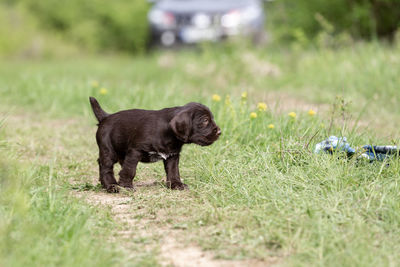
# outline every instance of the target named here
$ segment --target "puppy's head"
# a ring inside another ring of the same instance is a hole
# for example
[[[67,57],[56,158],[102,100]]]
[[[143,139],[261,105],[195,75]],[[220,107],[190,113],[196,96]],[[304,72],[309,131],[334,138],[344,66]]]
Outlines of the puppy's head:
[[[211,145],[215,141],[217,140],[221,133],[221,131],[214,121],[213,116],[210,110],[205,106],[201,104],[197,103],[190,103],[184,106],[183,106],[181,111],[171,120],[170,125],[177,138],[186,143],[194,143],[203,146]]]

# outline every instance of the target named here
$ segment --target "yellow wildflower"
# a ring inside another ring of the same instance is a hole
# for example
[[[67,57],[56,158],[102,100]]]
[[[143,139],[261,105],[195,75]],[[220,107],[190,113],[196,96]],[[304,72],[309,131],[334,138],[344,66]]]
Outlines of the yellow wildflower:
[[[257,113],[253,112],[250,113],[250,118],[253,119],[257,118]]]
[[[98,88],[99,86],[99,82],[95,80],[91,82],[91,84],[92,88]]]
[[[100,92],[101,95],[105,95],[109,92],[108,91],[107,89],[103,87],[104,88],[101,88],[99,92]]]
[[[275,128],[274,124],[269,124],[267,127],[270,129],[274,129]]]
[[[296,118],[296,116],[297,116],[295,112],[291,112],[287,114],[289,115],[287,116],[290,116],[292,118]]]
[[[212,99],[214,102],[218,102],[222,99],[221,98],[218,94],[214,94],[213,96],[212,94]]]
[[[312,109],[311,108],[308,112],[309,117],[310,116],[314,116],[316,113],[317,112]]]
[[[266,111],[267,109],[267,104],[263,102],[259,102],[257,105],[258,110],[261,111]]]
[[[248,95],[247,92],[242,92],[241,96],[242,100],[246,100]]]

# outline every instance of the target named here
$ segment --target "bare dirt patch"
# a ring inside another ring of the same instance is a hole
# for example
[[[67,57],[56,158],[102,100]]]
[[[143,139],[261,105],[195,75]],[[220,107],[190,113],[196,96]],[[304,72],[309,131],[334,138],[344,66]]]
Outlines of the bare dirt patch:
[[[170,192],[162,187],[159,181],[146,180],[146,181],[135,182],[136,192],[125,192],[118,194],[111,194],[103,192],[83,191],[85,192],[73,192],[73,195],[95,206],[99,205],[109,207],[113,218],[119,226],[115,231],[112,241],[117,242],[123,246],[128,252],[133,242],[140,240],[144,243],[141,247],[148,252],[155,251],[159,253],[159,263],[164,266],[175,266],[179,267],[192,266],[222,267],[229,266],[268,266],[268,263],[260,260],[242,260],[244,261],[215,259],[214,253],[207,251],[203,251],[198,245],[190,243],[187,238],[191,235],[185,229],[174,227],[177,222],[186,220],[184,217],[176,217],[176,213],[171,217],[168,210],[162,209],[154,209],[152,203],[148,203],[151,195],[158,194],[165,197],[167,202],[168,195],[173,195],[182,193],[182,198],[190,198],[186,192]]]
[[[193,266],[204,267],[233,267],[250,266],[254,267],[263,266],[268,266],[272,264],[267,262],[256,260],[247,260],[239,261],[227,260],[215,259],[212,252],[204,251],[196,245],[182,246],[182,244],[177,242],[176,238],[168,236],[163,240],[161,248],[161,255],[164,260],[163,265],[167,264],[179,267]]]

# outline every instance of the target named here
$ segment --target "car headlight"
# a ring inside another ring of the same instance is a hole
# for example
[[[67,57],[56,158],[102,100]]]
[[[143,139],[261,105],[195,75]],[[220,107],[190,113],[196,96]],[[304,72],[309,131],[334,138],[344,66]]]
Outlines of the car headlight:
[[[149,12],[148,17],[149,21],[154,24],[159,26],[170,27],[171,27],[175,25],[175,18],[173,14],[169,12],[160,10],[158,9],[154,9]]]

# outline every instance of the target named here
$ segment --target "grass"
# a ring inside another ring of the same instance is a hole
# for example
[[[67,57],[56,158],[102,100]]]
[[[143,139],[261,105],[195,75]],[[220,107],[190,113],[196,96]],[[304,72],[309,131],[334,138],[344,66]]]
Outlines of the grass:
[[[0,231],[1,235],[0,256],[0,262],[2,266],[54,266],[59,265],[72,266],[84,264],[89,265],[108,266],[118,262],[118,253],[98,245],[105,241],[105,237],[101,230],[111,224],[111,220],[107,212],[89,207],[70,197],[67,191],[59,188],[60,182],[56,181],[59,175],[53,164],[32,166],[17,162],[15,158],[10,158],[3,148],[1,152],[1,190]]]
[[[201,52],[163,53],[137,58],[88,58],[79,60],[16,62],[0,63],[1,112],[6,119],[2,127],[3,141],[0,153],[11,156],[2,158],[2,176],[7,177],[1,185],[1,260],[6,265],[22,265],[28,262],[38,265],[126,265],[131,252],[140,256],[129,263],[140,265],[160,263],[157,247],[158,233],[129,240],[129,251],[121,250],[119,242],[103,242],[112,239],[113,229],[120,227],[110,217],[110,211],[101,206],[93,207],[72,197],[71,192],[99,192],[94,182],[97,176],[94,119],[88,104],[88,95],[96,96],[103,107],[110,112],[134,107],[155,109],[197,101],[209,105],[223,133],[223,137],[210,147],[186,146],[182,154],[181,173],[191,192],[172,192],[162,187],[142,188],[132,195],[128,205],[138,222],[149,223],[150,218],[157,217],[152,229],[168,227],[185,233],[182,242],[199,244],[203,249],[210,250],[219,258],[232,259],[256,258],[283,265],[364,266],[398,266],[400,249],[398,184],[400,165],[397,159],[384,162],[369,163],[346,159],[339,155],[315,155],[311,153],[315,144],[330,135],[346,136],[354,147],[366,144],[399,144],[396,133],[399,116],[398,93],[400,51],[398,46],[388,47],[377,44],[360,44],[340,50],[292,51],[279,50],[265,51],[235,50],[231,47],[207,49]],[[139,166],[137,180],[162,179],[162,163]],[[257,110],[257,102],[267,102],[267,111]],[[308,116],[307,111],[311,107],[318,111],[315,116]],[[212,101],[212,94],[220,94],[220,102]],[[250,112],[256,112],[258,118],[250,119]],[[296,113],[296,119],[286,115],[291,111]],[[244,90],[249,94],[247,98],[240,97]],[[107,94],[100,94],[101,87],[107,89]],[[152,244],[155,250],[144,249]],[[145,208],[139,213],[138,206]]]

